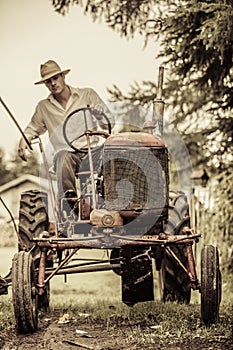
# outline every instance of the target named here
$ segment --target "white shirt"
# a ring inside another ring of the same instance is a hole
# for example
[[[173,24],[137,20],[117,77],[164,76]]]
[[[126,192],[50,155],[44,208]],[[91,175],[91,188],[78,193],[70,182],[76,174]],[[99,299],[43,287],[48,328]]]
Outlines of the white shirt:
[[[36,137],[41,135],[48,131],[49,137],[56,153],[57,151],[64,149],[71,150],[71,149],[64,138],[63,131],[63,126],[64,122],[69,115],[76,110],[87,107],[93,107],[100,105],[110,118],[111,122],[113,122],[108,110],[106,106],[94,89],[90,88],[74,88],[69,86],[71,93],[69,100],[68,100],[65,108],[63,108],[57,100],[51,94],[45,99],[39,101],[30,122],[24,131],[27,137]],[[68,121],[66,125],[67,137],[70,140],[76,139],[79,135],[83,134],[86,129],[92,130],[96,130],[97,126],[100,125],[94,117],[87,116],[87,125],[85,125],[84,116],[84,112],[80,112],[74,114]],[[87,147],[86,138],[84,135],[74,143],[75,147],[79,149]],[[91,145],[94,146],[97,144],[97,138],[92,136],[91,139]]]

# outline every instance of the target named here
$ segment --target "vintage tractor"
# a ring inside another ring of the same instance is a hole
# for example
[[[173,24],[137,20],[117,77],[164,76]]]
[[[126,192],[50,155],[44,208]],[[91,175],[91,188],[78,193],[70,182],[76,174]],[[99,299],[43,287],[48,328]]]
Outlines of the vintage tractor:
[[[138,302],[150,301],[154,299],[153,273],[152,261],[159,274],[161,297],[163,301],[174,301],[182,303],[190,303],[191,290],[199,290],[201,294],[201,318],[206,325],[218,321],[221,296],[221,277],[218,252],[215,246],[204,246],[201,255],[201,282],[198,281],[193,252],[193,244],[198,241],[200,235],[195,234],[190,225],[189,206],[187,197],[182,191],[172,192],[169,188],[169,166],[168,151],[163,140],[154,130],[156,125],[162,134],[163,105],[162,92],[163,69],[161,66],[159,73],[157,98],[154,104],[153,120],[144,124],[144,130],[130,131],[111,135],[111,127],[107,115],[102,115],[108,126],[108,132],[86,129],[84,135],[89,146],[77,176],[79,185],[79,196],[72,194],[61,199],[59,204],[55,205],[56,217],[55,222],[50,222],[48,211],[48,195],[37,190],[26,191],[21,195],[18,232],[19,240],[19,252],[14,255],[11,274],[13,301],[17,329],[19,333],[34,332],[38,326],[38,309],[49,306],[49,284],[53,275],[112,270],[120,276],[122,284],[122,301],[131,307]],[[63,131],[65,140],[75,151],[77,139],[83,135],[75,136],[75,119],[82,117],[87,126],[89,118],[96,118],[89,107],[72,112],[64,122]],[[90,248],[110,250],[109,259],[77,263],[79,251]],[[90,138],[102,135],[105,139],[101,146],[91,149]]]

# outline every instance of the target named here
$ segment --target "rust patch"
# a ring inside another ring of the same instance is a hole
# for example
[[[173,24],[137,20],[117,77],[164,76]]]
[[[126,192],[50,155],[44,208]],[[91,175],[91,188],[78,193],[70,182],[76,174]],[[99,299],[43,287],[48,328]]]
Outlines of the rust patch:
[[[158,136],[146,133],[147,132],[125,132],[116,135],[112,135],[106,140],[105,145],[106,146],[131,146],[158,147],[164,147],[165,145],[162,139]]]

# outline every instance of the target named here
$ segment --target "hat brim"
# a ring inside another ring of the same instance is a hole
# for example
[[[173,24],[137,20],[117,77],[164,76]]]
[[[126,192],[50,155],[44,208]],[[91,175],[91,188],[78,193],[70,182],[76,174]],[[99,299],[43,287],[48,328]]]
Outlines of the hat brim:
[[[65,69],[67,70],[58,71],[49,75],[48,75],[41,80],[37,82],[33,83],[36,85],[42,84],[46,82],[45,81],[51,78],[56,75],[63,73],[66,75],[67,74],[70,72],[70,69]]]

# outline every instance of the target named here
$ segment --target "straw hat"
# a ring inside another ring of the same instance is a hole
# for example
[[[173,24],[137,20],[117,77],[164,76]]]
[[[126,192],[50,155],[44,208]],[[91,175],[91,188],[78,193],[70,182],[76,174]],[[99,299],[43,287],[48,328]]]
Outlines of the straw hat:
[[[68,74],[70,71],[70,69],[62,70],[61,69],[59,65],[54,61],[53,60],[49,60],[43,64],[41,64],[40,68],[41,80],[35,83],[35,85],[44,83],[47,79],[49,79],[54,76],[61,73]]]

